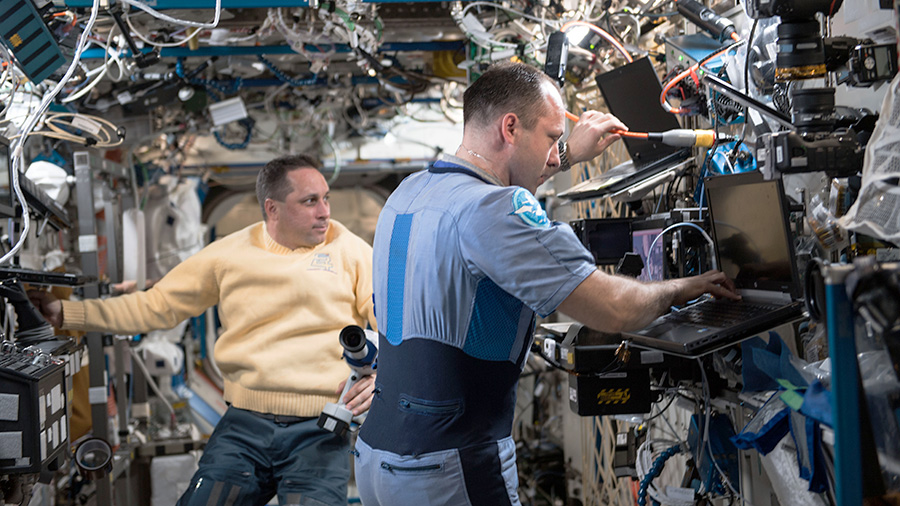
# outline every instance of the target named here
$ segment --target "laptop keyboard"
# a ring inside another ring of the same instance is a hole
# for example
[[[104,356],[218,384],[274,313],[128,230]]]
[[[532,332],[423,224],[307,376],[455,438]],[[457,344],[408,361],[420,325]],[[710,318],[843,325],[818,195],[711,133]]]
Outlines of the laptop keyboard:
[[[724,299],[711,299],[668,314],[664,319],[669,323],[688,324],[707,327],[728,327],[777,310],[784,306],[773,304],[744,302],[746,301],[737,302]]]

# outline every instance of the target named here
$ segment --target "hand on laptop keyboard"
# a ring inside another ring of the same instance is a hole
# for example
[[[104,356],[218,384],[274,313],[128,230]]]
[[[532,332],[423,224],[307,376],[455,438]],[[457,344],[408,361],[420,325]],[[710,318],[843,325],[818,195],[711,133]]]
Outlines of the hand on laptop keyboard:
[[[734,283],[723,273],[716,270],[712,270],[697,276],[676,280],[679,285],[679,292],[675,299],[675,305],[682,305],[706,293],[708,293],[719,298],[725,298],[735,300],[740,300],[740,296],[736,292]]]

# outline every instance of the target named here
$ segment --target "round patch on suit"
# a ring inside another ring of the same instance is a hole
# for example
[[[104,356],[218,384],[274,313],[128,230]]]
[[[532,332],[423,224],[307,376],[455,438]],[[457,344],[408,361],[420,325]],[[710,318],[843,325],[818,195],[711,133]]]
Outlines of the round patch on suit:
[[[514,211],[509,215],[516,215],[529,226],[537,228],[546,228],[550,226],[550,222],[546,214],[533,194],[524,188],[519,188],[514,193],[512,198]]]

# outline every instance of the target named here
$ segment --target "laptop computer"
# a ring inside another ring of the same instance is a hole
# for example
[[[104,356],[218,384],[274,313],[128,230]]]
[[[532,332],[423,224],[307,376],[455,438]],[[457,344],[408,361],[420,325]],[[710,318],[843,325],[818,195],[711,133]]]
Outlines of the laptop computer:
[[[659,103],[662,87],[655,70],[646,57],[597,76],[596,81],[610,111],[632,130],[640,132],[658,132],[681,128],[675,115],[664,111]],[[581,183],[559,194],[562,198],[575,199],[593,198],[615,193],[669,169],[690,157],[691,149],[668,146],[659,142],[627,137],[623,139],[631,160],[615,167],[600,176]]]
[[[2,266],[0,269],[0,279],[4,279],[15,278],[25,283],[40,285],[65,286],[80,286],[97,281],[95,277],[86,275],[66,272],[48,271],[44,271],[15,267]]]
[[[758,171],[706,178],[705,184],[719,269],[732,279],[742,297],[741,301],[710,299],[660,317],[644,330],[622,333],[637,345],[685,356],[699,356],[733,344],[787,322],[801,315],[805,305],[800,299],[802,292],[788,219],[786,199],[780,179],[764,180]]]

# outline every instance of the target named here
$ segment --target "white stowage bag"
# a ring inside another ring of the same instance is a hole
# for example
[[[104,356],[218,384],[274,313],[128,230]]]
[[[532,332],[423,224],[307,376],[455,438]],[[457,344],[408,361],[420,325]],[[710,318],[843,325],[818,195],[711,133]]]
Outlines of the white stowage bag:
[[[202,207],[196,192],[197,181],[189,179],[179,181],[174,178],[164,177],[153,191],[144,208],[146,241],[147,263],[146,273],[147,279],[158,280],[178,264],[202,248],[205,228],[201,221]]]
[[[855,203],[839,222],[840,226],[885,240],[894,241],[900,240],[900,189],[897,178],[900,178],[900,74],[897,74],[891,82],[884,99],[876,127],[866,149],[860,193]]]

